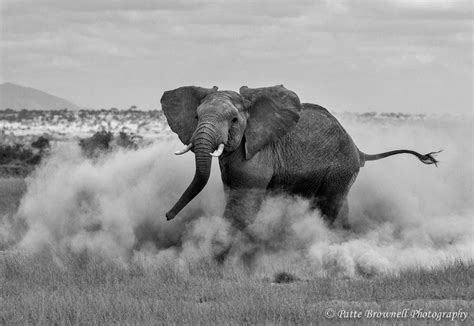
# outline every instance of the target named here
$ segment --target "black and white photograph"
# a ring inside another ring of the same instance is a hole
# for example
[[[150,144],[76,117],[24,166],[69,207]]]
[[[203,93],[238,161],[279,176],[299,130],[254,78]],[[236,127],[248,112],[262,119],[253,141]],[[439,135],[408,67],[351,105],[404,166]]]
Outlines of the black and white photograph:
[[[465,0],[0,0],[0,325],[474,325],[474,265],[473,2]]]

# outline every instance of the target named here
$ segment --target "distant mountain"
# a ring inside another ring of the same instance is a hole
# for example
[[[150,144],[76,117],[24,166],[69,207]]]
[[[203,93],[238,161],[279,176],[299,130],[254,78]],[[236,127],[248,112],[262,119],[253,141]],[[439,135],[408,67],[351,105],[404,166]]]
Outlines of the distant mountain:
[[[79,107],[69,101],[36,89],[22,86],[11,83],[5,83],[0,85],[0,109],[6,109],[8,108],[16,110],[26,109],[29,110],[61,110],[66,108],[69,110],[79,110]]]

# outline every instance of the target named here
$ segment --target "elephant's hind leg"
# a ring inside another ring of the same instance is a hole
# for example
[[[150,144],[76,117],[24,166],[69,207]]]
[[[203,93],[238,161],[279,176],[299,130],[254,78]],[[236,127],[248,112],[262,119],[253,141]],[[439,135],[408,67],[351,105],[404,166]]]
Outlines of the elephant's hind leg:
[[[344,201],[342,206],[334,223],[335,228],[336,227],[340,227],[347,230],[350,229],[349,220],[349,208],[348,201],[347,197]]]
[[[318,196],[318,204],[324,218],[325,218],[332,226],[338,217],[342,218],[341,223],[345,219],[346,221],[341,225],[347,224],[348,227],[348,210],[347,195],[356,175],[344,173],[339,174],[334,174],[328,177],[322,187],[320,196]]]
[[[319,207],[321,211],[322,216],[327,220],[330,225],[333,225],[342,209],[344,204],[344,199],[345,195],[334,194],[332,195],[327,195],[319,198]]]

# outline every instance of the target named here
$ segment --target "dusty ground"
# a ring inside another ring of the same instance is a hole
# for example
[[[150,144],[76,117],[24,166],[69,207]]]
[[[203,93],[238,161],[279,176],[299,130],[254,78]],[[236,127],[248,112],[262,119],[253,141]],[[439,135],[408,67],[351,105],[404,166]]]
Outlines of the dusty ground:
[[[279,277],[280,283],[275,283],[275,276],[282,271],[277,268],[250,271],[236,264],[217,265],[212,260],[204,259],[177,262],[163,258],[156,260],[143,256],[136,255],[127,262],[119,262],[85,251],[80,254],[48,248],[34,254],[16,251],[12,248],[5,248],[0,254],[0,319],[3,324],[120,324],[135,323],[152,325],[159,323],[194,324],[253,324],[257,323],[296,324],[333,324],[340,321],[349,324],[453,324],[471,324],[473,320],[473,289],[474,265],[457,262],[430,270],[414,269],[395,274],[389,274],[370,277],[345,278],[313,274],[304,266],[293,266],[285,271],[296,278],[288,283],[283,283],[289,278]],[[0,183],[0,211],[3,218],[14,212],[25,189],[23,179],[2,179]],[[461,323],[462,316],[455,318],[453,323],[447,316],[438,321],[433,317],[422,316],[423,312],[452,312],[468,312],[468,318]],[[398,312],[402,315],[406,308],[406,315],[397,318],[369,317],[372,312]],[[363,315],[359,318],[354,317],[359,313]]]

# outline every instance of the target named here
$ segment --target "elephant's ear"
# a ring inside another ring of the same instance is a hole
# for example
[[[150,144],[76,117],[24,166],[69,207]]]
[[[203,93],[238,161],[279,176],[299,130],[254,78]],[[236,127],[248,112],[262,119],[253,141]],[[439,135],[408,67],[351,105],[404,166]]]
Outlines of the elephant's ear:
[[[204,88],[193,86],[185,86],[173,90],[165,91],[161,99],[161,105],[171,130],[177,134],[179,138],[185,145],[189,144],[192,136],[197,126],[196,113],[196,109],[204,98],[208,95],[217,91],[218,87],[208,88]]]
[[[300,117],[301,104],[297,95],[293,92],[280,85],[278,86],[251,89],[245,86],[241,87],[239,91],[245,102],[249,115],[245,132],[245,150],[246,160],[252,157],[265,146],[275,141],[286,134],[293,128],[294,128]]]

